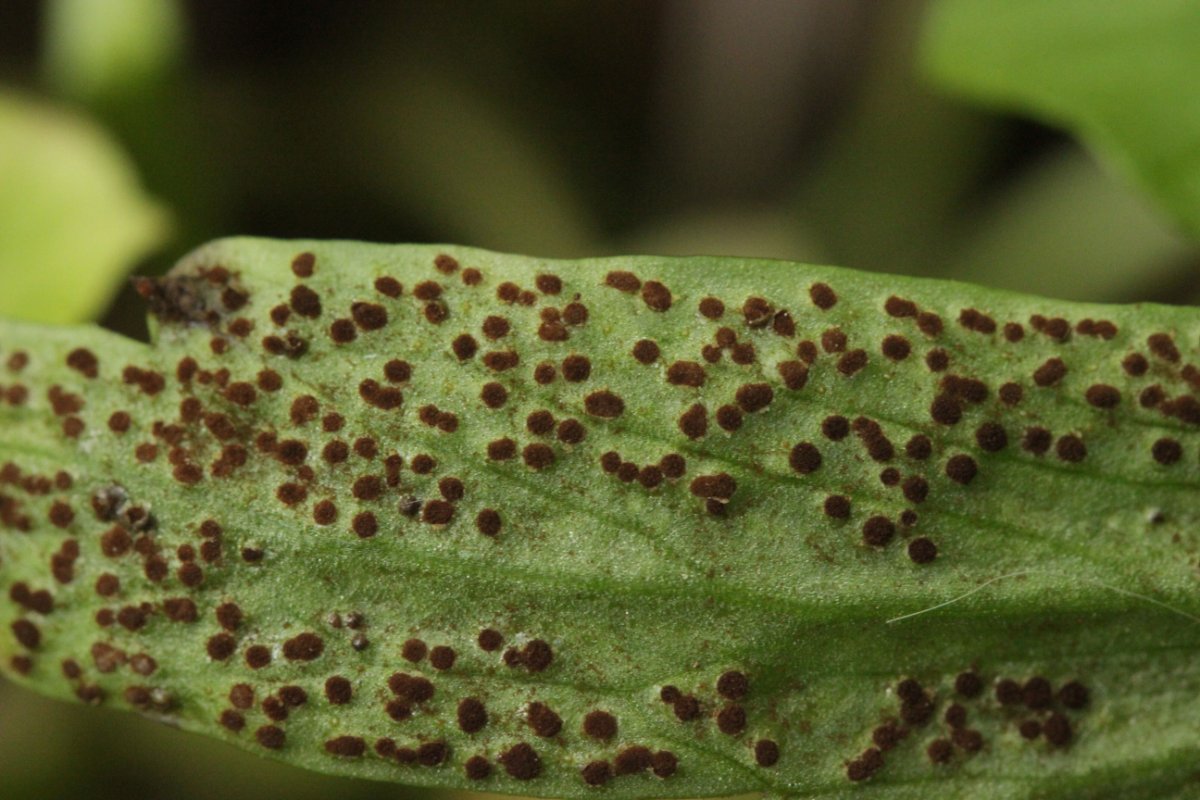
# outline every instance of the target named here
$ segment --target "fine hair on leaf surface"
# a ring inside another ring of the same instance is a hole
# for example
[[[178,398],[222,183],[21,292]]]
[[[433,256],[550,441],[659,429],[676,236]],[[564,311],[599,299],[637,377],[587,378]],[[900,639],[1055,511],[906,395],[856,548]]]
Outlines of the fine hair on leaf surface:
[[[54,697],[137,712],[304,768],[401,783],[552,797],[678,798],[758,791],[783,796],[910,798],[1185,797],[1195,790],[1200,681],[1200,311],[1189,308],[1073,304],[956,284],[773,261],[638,257],[556,262],[456,247],[228,238],[196,250],[164,278],[135,281],[152,314],[149,345],[96,329],[0,321],[0,668],[16,682]]]

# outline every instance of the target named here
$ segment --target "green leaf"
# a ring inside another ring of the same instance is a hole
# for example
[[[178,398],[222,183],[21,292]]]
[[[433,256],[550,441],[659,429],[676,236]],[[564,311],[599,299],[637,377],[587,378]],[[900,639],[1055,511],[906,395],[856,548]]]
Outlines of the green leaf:
[[[174,68],[180,59],[185,28],[182,10],[177,0],[51,0],[46,5],[46,71],[51,84],[65,95],[87,101],[103,100],[144,90]]]
[[[1066,299],[1100,302],[1165,294],[1163,286],[1187,286],[1196,275],[1195,244],[1177,232],[1147,201],[1146,196],[1113,179],[1083,152],[1069,151],[1029,168],[994,198],[987,213],[973,215],[952,262],[957,273],[994,288],[1023,289]]]
[[[632,257],[564,263],[453,247],[230,239],[201,248],[163,279],[138,283],[154,314],[151,345],[90,328],[0,323],[0,513],[0,665],[15,681],[52,696],[130,710],[313,770],[407,783],[556,797],[696,797],[755,791],[785,796],[990,798],[1185,797],[1194,795],[1200,689],[1200,312],[1187,308],[1074,304],[940,282],[762,260]]]
[[[924,42],[924,64],[932,76],[947,88],[982,101],[1028,113],[1075,132],[1127,178],[1142,186],[1193,235],[1200,235],[1200,86],[1194,78],[1200,70],[1200,6],[1185,0],[1147,0],[1140,2],[1065,0],[1050,3],[1033,0],[939,0],[933,4]]]
[[[136,261],[162,242],[168,226],[166,213],[141,193],[131,164],[104,132],[80,116],[0,91],[0,218],[5,221],[0,241],[0,314],[49,322],[77,322],[94,317],[106,307],[122,277]]]

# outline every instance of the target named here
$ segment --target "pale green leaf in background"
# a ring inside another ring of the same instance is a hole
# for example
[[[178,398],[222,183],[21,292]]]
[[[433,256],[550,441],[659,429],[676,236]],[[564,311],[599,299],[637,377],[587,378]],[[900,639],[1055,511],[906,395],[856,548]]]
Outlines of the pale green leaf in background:
[[[1073,304],[962,285],[763,260],[635,257],[568,262],[500,255],[470,248],[234,239],[202,247],[164,279],[139,283],[155,314],[150,345],[92,328],[0,323],[0,669],[19,683],[54,697],[131,710],[312,770],[402,783],[554,797],[695,797],[754,791],[793,797],[950,798],[1194,797],[1200,745],[1200,314],[1194,309]]]
[[[183,51],[184,25],[180,4],[173,0],[50,0],[46,3],[45,68],[48,81],[62,95],[84,101],[103,101],[140,91],[176,66]]]
[[[0,91],[0,313],[11,317],[52,322],[82,321],[95,317],[107,307],[120,279],[141,258],[163,242],[169,226],[167,213],[141,191],[133,165],[101,128],[74,112]]]
[[[927,71],[943,88],[1059,125],[1078,135],[1118,172],[1147,190],[1192,236],[1200,236],[1200,52],[1200,5],[1190,0],[949,0],[934,0],[925,34],[923,56]]]
[[[1135,297],[1156,290],[1170,297],[1169,287],[1189,285],[1196,275],[1196,246],[1151,205],[1145,194],[1110,176],[1088,153],[1073,148],[1030,167],[968,220],[952,261],[958,275],[999,289],[1026,290],[1032,287],[1051,296],[1105,303]]]

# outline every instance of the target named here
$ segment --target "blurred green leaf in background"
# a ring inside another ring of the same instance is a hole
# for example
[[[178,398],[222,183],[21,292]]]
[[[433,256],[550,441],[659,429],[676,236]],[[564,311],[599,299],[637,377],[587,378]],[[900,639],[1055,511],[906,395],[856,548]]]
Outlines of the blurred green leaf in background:
[[[45,71],[48,84],[65,96],[85,101],[143,92],[146,85],[171,72],[179,61],[183,48],[183,23],[180,5],[172,0],[50,0],[45,7]]]
[[[1195,237],[1200,231],[1200,4],[1187,0],[937,0],[932,4],[924,51],[925,68],[943,85],[969,98],[1027,114],[1075,132],[1110,165],[1148,191]]]
[[[141,257],[164,240],[168,225],[166,212],[142,193],[132,164],[101,129],[85,117],[7,92],[0,94],[0,242],[0,315],[58,323],[95,318],[111,301],[116,284]]]

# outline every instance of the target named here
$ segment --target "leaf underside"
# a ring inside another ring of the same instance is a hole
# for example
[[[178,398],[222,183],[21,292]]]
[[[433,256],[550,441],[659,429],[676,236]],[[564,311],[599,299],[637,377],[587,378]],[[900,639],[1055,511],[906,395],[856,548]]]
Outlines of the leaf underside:
[[[312,770],[406,783],[555,797],[689,797],[757,791],[783,796],[1056,798],[1193,796],[1200,753],[1200,316],[1194,308],[1073,305],[968,286],[769,261],[637,257],[557,263],[462,248],[229,239],[200,248],[165,278],[137,284],[152,309],[150,346],[92,328],[0,323],[0,667],[15,681],[51,696],[133,710]]]

